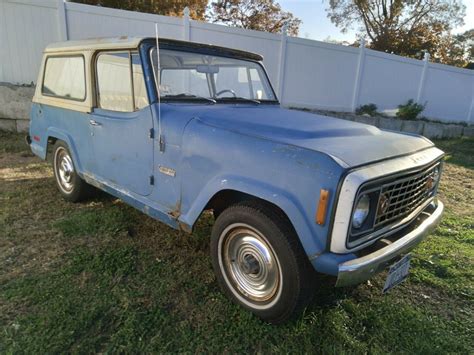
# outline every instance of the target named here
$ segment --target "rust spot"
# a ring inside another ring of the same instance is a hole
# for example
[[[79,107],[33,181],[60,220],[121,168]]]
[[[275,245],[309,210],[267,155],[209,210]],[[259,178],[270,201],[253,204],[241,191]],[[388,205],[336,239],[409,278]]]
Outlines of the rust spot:
[[[168,213],[172,218],[176,219],[180,216],[181,212],[180,213],[181,207],[181,200],[178,200],[174,208],[169,212]]]
[[[169,215],[175,219],[176,219],[180,216],[180,212],[175,210],[171,210],[173,211],[168,212]]]

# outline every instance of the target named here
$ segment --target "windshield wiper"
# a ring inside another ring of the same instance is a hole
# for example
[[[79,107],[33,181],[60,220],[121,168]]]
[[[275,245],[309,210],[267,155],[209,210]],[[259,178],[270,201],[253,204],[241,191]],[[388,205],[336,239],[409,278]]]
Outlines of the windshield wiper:
[[[221,101],[227,100],[244,101],[251,102],[256,104],[260,104],[261,102],[261,101],[254,99],[247,98],[243,97],[233,96],[231,97],[221,98],[217,100],[223,100]]]
[[[216,100],[214,99],[201,96],[197,95],[184,93],[179,93],[181,94],[171,95],[166,95],[161,98],[179,98],[200,99],[205,100],[213,104],[216,104]]]

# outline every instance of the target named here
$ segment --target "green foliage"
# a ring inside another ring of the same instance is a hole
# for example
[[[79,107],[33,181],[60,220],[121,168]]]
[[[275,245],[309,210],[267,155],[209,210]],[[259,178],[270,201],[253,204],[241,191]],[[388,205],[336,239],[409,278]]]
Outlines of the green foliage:
[[[372,103],[368,104],[362,105],[360,107],[356,109],[356,114],[358,115],[362,115],[367,114],[372,117],[377,115],[378,114],[377,109],[377,105]]]
[[[411,120],[415,120],[417,119],[419,114],[425,109],[425,105],[420,104],[416,103],[413,99],[410,99],[404,104],[398,106],[398,110],[396,114],[396,116],[402,119]]]

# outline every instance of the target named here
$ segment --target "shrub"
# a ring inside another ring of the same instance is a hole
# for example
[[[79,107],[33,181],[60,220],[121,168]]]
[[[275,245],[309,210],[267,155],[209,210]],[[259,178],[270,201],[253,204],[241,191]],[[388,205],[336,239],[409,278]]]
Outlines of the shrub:
[[[425,105],[420,104],[416,103],[413,99],[409,99],[406,104],[403,104],[398,106],[398,110],[396,114],[396,116],[402,119],[411,120],[416,120],[419,114],[425,109]]]
[[[360,107],[356,109],[356,114],[358,115],[362,115],[367,114],[370,116],[376,116],[377,114],[377,105],[376,105],[372,103],[368,104],[359,106]]]

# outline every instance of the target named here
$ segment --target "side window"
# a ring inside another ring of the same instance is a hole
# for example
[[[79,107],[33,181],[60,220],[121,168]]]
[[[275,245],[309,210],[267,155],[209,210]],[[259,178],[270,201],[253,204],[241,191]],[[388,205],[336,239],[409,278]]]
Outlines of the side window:
[[[133,80],[134,102],[135,110],[139,110],[149,105],[146,87],[145,83],[144,74],[142,68],[140,57],[137,53],[132,53],[131,59],[132,61],[132,74]]]
[[[148,100],[143,71],[138,53],[121,52],[100,53],[97,58],[97,86],[99,107],[104,109],[123,112],[130,112],[144,108],[148,105]]]
[[[132,86],[130,70],[130,54],[127,52],[115,52],[113,53],[101,53],[97,58],[97,86],[99,103],[99,107],[109,110],[124,112],[130,112],[134,110],[132,94]]]
[[[82,101],[86,99],[85,76],[85,71],[84,58],[81,56],[65,56],[63,57],[48,57],[46,61],[42,90],[42,95],[57,97],[66,99]]]

